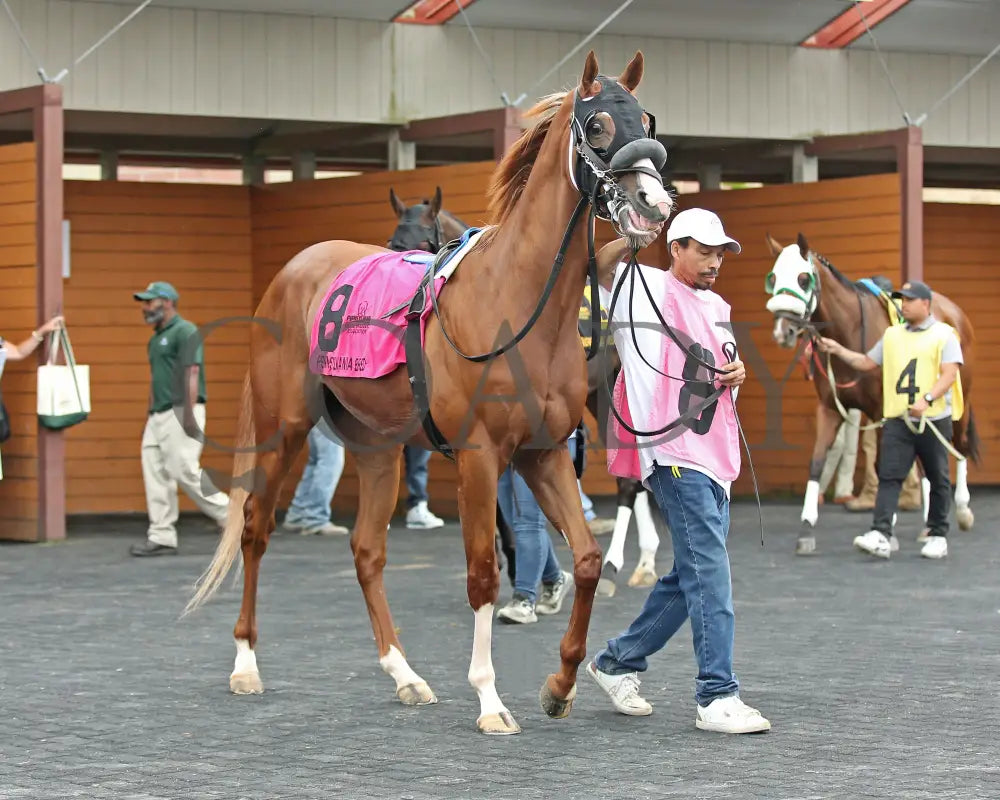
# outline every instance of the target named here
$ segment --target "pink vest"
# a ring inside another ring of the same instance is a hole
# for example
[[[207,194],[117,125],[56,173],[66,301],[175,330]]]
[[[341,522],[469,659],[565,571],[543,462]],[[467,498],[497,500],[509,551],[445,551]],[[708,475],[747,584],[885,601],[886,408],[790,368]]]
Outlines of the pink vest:
[[[739,475],[741,463],[739,434],[731,394],[727,391],[696,417],[658,437],[642,437],[641,445],[610,413],[607,455],[609,472],[616,476],[640,480],[644,478],[638,447],[650,448],[649,456],[661,466],[672,466],[680,462],[702,466],[724,481],[732,481]],[[655,430],[678,418],[684,410],[702,403],[705,397],[682,382],[658,375],[634,355],[619,348],[623,361],[623,368],[617,379],[613,395],[614,406],[630,426],[639,430]],[[681,341],[699,351],[701,359],[720,367],[729,362],[722,349],[723,344],[735,341],[730,329],[716,324],[730,322],[730,306],[717,294],[699,293],[709,298],[707,303],[694,301],[690,289],[668,274],[666,282],[667,290],[660,310],[665,321],[676,331]],[[664,332],[665,344],[661,371],[671,376],[712,380],[711,389],[718,387],[713,374],[685,354]],[[643,382],[652,384],[649,398],[637,398],[630,404],[624,375],[629,369],[648,372]],[[643,355],[654,364],[657,353],[644,351]],[[628,329],[623,328],[616,336],[630,337]],[[639,410],[646,408],[645,419]]]

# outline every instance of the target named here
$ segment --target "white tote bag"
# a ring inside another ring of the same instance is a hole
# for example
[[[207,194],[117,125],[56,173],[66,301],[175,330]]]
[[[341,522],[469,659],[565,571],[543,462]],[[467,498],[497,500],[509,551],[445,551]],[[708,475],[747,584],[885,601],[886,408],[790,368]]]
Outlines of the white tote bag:
[[[41,426],[53,430],[59,430],[78,424],[86,419],[91,409],[90,402],[89,366],[76,363],[69,337],[65,327],[52,332],[49,343],[47,364],[38,368],[37,395],[37,412]],[[64,349],[66,364],[57,364],[60,342]]]

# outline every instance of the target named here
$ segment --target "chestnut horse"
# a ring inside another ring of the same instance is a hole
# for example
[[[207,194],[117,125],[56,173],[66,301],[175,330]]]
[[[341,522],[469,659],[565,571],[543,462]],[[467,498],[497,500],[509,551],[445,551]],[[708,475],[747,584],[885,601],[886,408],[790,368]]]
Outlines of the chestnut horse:
[[[800,233],[796,244],[783,247],[768,234],[767,241],[776,261],[766,280],[766,291],[772,296],[766,306],[775,316],[774,339],[781,347],[794,348],[801,333],[814,338],[817,332],[855,351],[866,352],[880,339],[890,323],[888,311],[883,301],[870,291],[849,280],[828,261],[810,249],[805,237]],[[844,418],[841,409],[859,408],[876,426],[882,418],[882,377],[880,371],[857,373],[838,358],[832,357],[832,373],[828,372],[825,359],[813,374],[813,380],[819,399],[816,415],[816,434],[801,519],[802,525],[796,551],[800,556],[815,552],[814,526],[818,518],[819,480],[828,451]],[[975,337],[972,326],[963,311],[946,296],[934,291],[931,311],[937,319],[950,325],[957,331],[965,358],[960,373],[965,402],[963,417],[954,422],[952,442],[958,452],[978,463],[978,438],[971,403]],[[963,530],[971,529],[974,519],[969,503],[966,460],[958,460],[955,496],[957,521]],[[831,374],[837,386],[836,396],[830,384]]]
[[[576,694],[577,669],[583,658],[602,554],[584,518],[566,440],[581,419],[586,395],[586,369],[577,330],[577,316],[587,271],[593,221],[578,225],[586,209],[609,219],[636,250],[655,240],[673,205],[659,173],[667,158],[633,92],[643,76],[643,55],[638,52],[617,79],[599,75],[596,57],[589,53],[577,88],[542,99],[528,114],[534,121],[498,164],[488,193],[494,226],[485,232],[445,285],[426,326],[423,357],[433,380],[429,392],[403,368],[376,379],[320,377],[309,370],[310,330],[337,275],[360,259],[386,250],[345,240],[317,243],[294,256],[272,281],[255,313],[281,325],[281,341],[255,326],[237,436],[236,474],[253,476],[252,486],[231,491],[229,519],[214,556],[187,608],[192,610],[214,593],[242,550],[244,573],[242,605],[234,631],[237,655],[229,686],[234,693],[259,693],[264,689],[256,663],[256,593],[260,565],[273,527],[278,490],[317,415],[324,413],[354,455],[359,481],[359,508],[351,540],[357,574],[368,608],[381,666],[395,682],[398,699],[417,706],[437,701],[429,686],[408,664],[391,617],[383,583],[387,530],[397,497],[401,445],[432,446],[422,404],[456,454],[458,499],[467,563],[467,594],[475,618],[469,679],[480,700],[479,731],[508,735],[521,730],[497,693],[491,650],[493,612],[500,585],[494,546],[497,481],[502,470],[513,460],[553,526],[565,536],[573,552],[575,591],[568,627],[560,645],[560,671],[547,677],[539,694],[543,710],[553,718],[567,717]]]

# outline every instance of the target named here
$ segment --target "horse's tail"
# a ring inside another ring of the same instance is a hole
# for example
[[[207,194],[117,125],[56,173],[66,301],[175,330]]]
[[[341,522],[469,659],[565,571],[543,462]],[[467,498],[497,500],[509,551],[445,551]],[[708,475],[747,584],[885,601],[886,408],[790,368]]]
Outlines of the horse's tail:
[[[244,506],[256,477],[256,462],[254,408],[249,369],[245,377],[235,447],[233,473],[226,524],[211,562],[196,584],[195,593],[186,606],[182,616],[194,611],[216,592],[239,555],[245,522]]]
[[[976,465],[980,464],[980,447],[981,441],[979,437],[971,404],[968,409],[968,420],[965,432],[965,440],[964,444],[966,456],[972,460]]]

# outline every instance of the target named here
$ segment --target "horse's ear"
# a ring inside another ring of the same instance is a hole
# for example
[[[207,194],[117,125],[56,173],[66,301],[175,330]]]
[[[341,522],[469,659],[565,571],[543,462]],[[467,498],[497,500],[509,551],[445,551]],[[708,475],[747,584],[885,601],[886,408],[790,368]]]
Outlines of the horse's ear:
[[[633,92],[639,84],[642,78],[644,69],[644,58],[641,51],[637,51],[631,62],[627,66],[617,81],[631,92]]]
[[[808,260],[809,250],[809,245],[804,235],[800,231],[797,238],[797,242],[802,260]]]
[[[390,186],[390,201],[393,208],[398,217],[402,217],[406,210],[406,206],[401,202],[395,194],[394,189]]]
[[[595,53],[592,49],[587,57],[579,89],[580,96],[585,98],[597,94],[600,88],[599,85],[595,85],[595,81],[598,74],[598,64]]]
[[[431,214],[433,218],[436,218],[440,212],[442,205],[442,190],[438,185],[433,199],[430,205],[431,207]]]
[[[783,249],[780,243],[768,232],[766,235],[766,242],[772,254],[776,257],[781,253]]]

